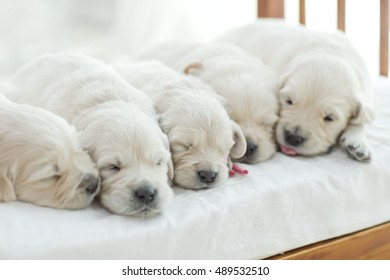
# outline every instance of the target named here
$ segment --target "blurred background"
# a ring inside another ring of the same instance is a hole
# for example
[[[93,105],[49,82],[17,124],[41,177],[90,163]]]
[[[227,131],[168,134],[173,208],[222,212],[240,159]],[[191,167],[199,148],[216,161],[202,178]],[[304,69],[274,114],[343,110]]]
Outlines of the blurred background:
[[[110,59],[117,55],[133,53],[154,44],[170,40],[206,42],[219,36],[230,29],[253,22],[257,16],[257,0],[252,0],[0,0],[0,76],[10,75],[17,67],[39,55],[47,52],[75,50],[104,59]],[[346,2],[346,31],[347,35],[366,61],[373,77],[378,75],[379,55],[379,0],[355,0]],[[312,29],[329,31],[336,30],[336,0],[306,0],[306,25]],[[285,0],[285,18],[288,23],[298,24],[298,0]]]

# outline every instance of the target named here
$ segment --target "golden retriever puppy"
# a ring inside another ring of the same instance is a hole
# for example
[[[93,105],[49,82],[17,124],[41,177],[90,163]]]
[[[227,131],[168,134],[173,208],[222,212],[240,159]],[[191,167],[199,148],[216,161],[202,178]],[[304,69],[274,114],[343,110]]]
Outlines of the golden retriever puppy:
[[[97,169],[87,153],[82,150],[75,129],[59,116],[45,110],[31,106],[13,103],[0,94],[0,201],[4,202],[18,200],[32,203],[37,205],[63,209],[79,209],[88,206],[92,201],[99,190],[99,178]]]
[[[114,64],[115,69],[128,81],[151,96],[157,111],[160,115],[160,124],[163,130],[168,136],[175,168],[174,175],[174,183],[179,186],[185,188],[197,189],[217,186],[223,183],[228,177],[228,166],[229,157],[240,158],[245,154],[246,148],[245,139],[239,126],[233,121],[229,117],[221,103],[221,97],[214,93],[212,88],[197,78],[179,73],[156,61],[134,62],[124,61]]]
[[[244,157],[232,160],[250,163],[257,163],[270,159],[276,151],[274,131],[278,117],[278,102],[277,98],[278,78],[275,72],[269,67],[264,65],[260,59],[250,55],[241,49],[231,44],[221,43],[215,43],[202,45],[196,44],[175,42],[162,44],[137,55],[136,59],[143,59],[147,57],[158,60],[175,69],[198,77],[210,85],[215,91],[226,99],[226,109],[231,117],[240,127],[245,137],[247,144],[247,149]]]
[[[279,101],[281,105],[280,118],[277,125],[276,138],[282,152],[288,155],[300,155],[309,156],[329,152],[334,145],[338,143],[348,154],[353,159],[364,162],[369,161],[371,157],[371,152],[365,138],[364,125],[370,123],[374,117],[374,112],[370,101],[371,91],[370,78],[364,61],[347,39],[343,33],[329,33],[313,31],[301,26],[290,26],[280,20],[261,20],[253,24],[231,31],[219,40],[236,44],[245,50],[263,59],[265,63],[274,68],[281,75],[281,87],[279,93]]]
[[[103,206],[115,213],[127,215],[148,215],[161,212],[173,198],[173,192],[169,184],[173,173],[173,168],[167,136],[161,131],[150,99],[143,93],[131,86],[114,71],[103,63],[85,56],[69,54],[53,54],[43,56],[25,66],[16,73],[11,84],[13,88],[9,94],[10,98],[20,103],[27,103],[47,109],[65,118],[74,125],[80,133],[81,142],[90,154],[98,167],[102,181],[102,189],[98,196]]]

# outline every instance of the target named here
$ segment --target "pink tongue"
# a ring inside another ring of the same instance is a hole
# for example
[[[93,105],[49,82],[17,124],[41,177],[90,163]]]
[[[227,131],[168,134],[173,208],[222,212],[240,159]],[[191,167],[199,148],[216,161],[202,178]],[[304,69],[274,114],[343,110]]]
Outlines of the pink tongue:
[[[280,145],[280,147],[283,153],[290,156],[295,156],[297,153],[295,149],[287,147],[283,145]]]

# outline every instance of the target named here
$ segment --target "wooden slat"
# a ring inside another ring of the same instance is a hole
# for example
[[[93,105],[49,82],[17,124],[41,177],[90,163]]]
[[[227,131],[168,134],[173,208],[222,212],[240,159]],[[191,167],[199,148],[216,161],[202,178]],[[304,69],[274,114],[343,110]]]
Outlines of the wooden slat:
[[[304,26],[306,22],[306,17],[305,13],[306,11],[305,0],[300,0],[299,3],[299,23],[303,24]]]
[[[321,242],[307,246],[279,255],[270,258],[268,259],[287,260],[312,260],[316,259],[329,260],[340,260],[353,259],[376,260],[381,259],[390,260],[390,222],[383,224],[375,227],[337,238]]]
[[[380,75],[388,76],[388,52],[389,46],[388,42],[389,38],[389,1],[387,0],[381,0],[380,3]]]
[[[337,3],[337,28],[340,30],[345,32],[345,0],[338,0]]]
[[[280,18],[284,18],[284,0],[258,0],[258,17],[269,17]]]

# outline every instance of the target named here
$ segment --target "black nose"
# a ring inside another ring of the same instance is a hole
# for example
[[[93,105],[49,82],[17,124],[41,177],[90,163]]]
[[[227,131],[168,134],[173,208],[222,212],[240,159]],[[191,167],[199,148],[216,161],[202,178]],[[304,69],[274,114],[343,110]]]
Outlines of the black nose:
[[[257,149],[257,145],[250,141],[247,141],[247,149],[245,155],[247,156],[251,156],[255,153]]]
[[[145,203],[146,204],[147,204],[153,201],[156,195],[156,190],[153,188],[148,186],[144,186],[136,190],[135,193],[136,196],[140,201]]]
[[[89,194],[94,194],[96,193],[98,189],[100,184],[100,180],[99,178],[92,175],[88,175],[84,177],[85,178],[81,181],[80,186],[86,189],[84,190]]]
[[[203,182],[206,183],[212,183],[214,182],[216,177],[217,177],[217,172],[212,171],[208,170],[202,170],[198,172],[199,179]]]
[[[291,132],[287,130],[285,130],[284,135],[285,137],[285,141],[292,146],[296,147],[301,145],[305,140],[305,138],[297,134]]]

